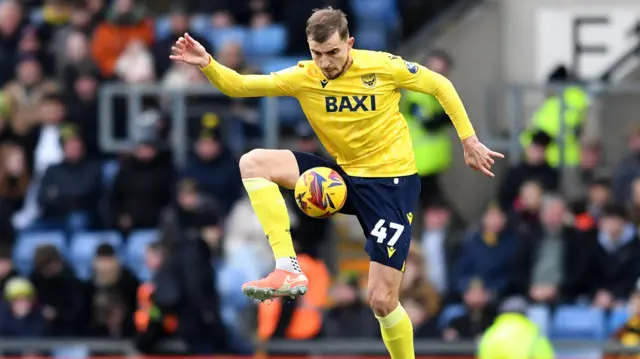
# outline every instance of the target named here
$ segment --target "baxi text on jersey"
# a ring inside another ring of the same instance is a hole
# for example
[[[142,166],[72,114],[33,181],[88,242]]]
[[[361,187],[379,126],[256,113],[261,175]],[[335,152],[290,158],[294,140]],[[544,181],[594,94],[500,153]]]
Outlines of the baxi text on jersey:
[[[361,112],[376,111],[376,99],[375,95],[363,95],[361,96],[341,96],[337,97],[333,96],[329,96],[325,97],[326,112],[330,113],[337,112]]]

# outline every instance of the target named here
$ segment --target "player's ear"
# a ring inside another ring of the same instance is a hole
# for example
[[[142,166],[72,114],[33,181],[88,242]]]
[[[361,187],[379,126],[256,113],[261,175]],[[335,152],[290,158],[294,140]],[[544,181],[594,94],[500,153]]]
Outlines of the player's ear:
[[[353,47],[355,41],[354,37],[349,37],[347,41],[348,44],[350,48]]]

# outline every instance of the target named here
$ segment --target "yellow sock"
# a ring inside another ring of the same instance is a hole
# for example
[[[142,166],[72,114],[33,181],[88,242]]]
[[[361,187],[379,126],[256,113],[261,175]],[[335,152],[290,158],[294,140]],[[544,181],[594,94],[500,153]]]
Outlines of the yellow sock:
[[[390,354],[392,359],[415,359],[413,336],[413,329],[412,324],[406,312],[399,303],[397,308],[385,317],[380,317],[376,316],[380,324],[382,336],[386,347]]]
[[[290,221],[285,202],[278,185],[263,178],[249,178],[242,181],[246,189],[253,208],[259,220],[268,239],[276,260],[283,258],[293,258],[294,261],[296,256],[290,232]],[[280,268],[291,271],[290,268]]]

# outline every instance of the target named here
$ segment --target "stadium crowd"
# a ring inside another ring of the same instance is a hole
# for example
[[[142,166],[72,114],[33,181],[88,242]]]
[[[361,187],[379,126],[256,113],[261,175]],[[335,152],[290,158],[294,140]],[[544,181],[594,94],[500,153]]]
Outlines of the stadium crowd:
[[[140,348],[150,352],[161,339],[177,336],[187,342],[191,353],[252,352],[252,338],[379,337],[379,329],[362,296],[362,278],[354,273],[329,274],[321,251],[330,232],[330,222],[302,216],[289,195],[293,237],[298,247],[300,265],[311,281],[310,292],[300,300],[253,304],[241,294],[240,285],[273,269],[271,251],[241,185],[237,157],[250,146],[243,139],[261,135],[256,101],[227,102],[233,127],[225,130],[217,114],[199,112],[189,129],[194,148],[184,166],[175,166],[166,140],[170,123],[162,113],[167,104],[156,100],[150,122],[137,127],[133,151],[117,154],[104,152],[98,142],[98,87],[106,81],[140,85],[159,81],[169,88],[207,82],[198,70],[170,63],[167,56],[173,39],[193,25],[184,11],[175,11],[164,25],[155,22],[133,0],[16,2],[0,1],[0,270],[0,288],[4,288],[0,311],[0,335],[4,338],[71,337],[135,338]],[[631,317],[616,334],[620,338],[640,330],[640,127],[629,132],[627,157],[615,164],[603,164],[600,144],[585,144],[579,166],[565,173],[546,163],[544,153],[550,138],[538,133],[524,150],[526,159],[499,176],[500,189],[477,223],[463,224],[446,201],[436,196],[422,209],[421,228],[409,252],[401,299],[414,324],[417,338],[475,339],[491,324],[501,304],[538,303],[554,308],[567,303],[585,303],[609,312],[632,303]],[[209,26],[222,30],[237,22],[259,29],[278,19],[267,1],[234,1],[223,8],[195,9],[215,13]],[[260,68],[244,58],[241,44],[208,39],[205,31],[194,34],[202,43],[211,43],[220,62],[241,72],[259,72]],[[299,124],[295,128],[295,146],[304,151],[323,154],[310,128]],[[127,113],[116,102],[116,132],[126,129]],[[289,40],[291,54],[304,51],[304,38]],[[302,16],[289,16],[291,28],[299,28]],[[311,1],[290,14],[304,13],[316,3]]]

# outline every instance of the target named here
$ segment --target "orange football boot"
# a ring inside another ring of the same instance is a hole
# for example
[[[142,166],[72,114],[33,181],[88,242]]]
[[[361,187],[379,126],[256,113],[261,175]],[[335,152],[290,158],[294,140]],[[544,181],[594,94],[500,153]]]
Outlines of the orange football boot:
[[[280,269],[276,269],[265,278],[259,280],[246,283],[241,287],[244,294],[251,298],[262,301],[272,299],[278,297],[289,297],[294,298],[302,296],[308,291],[308,278],[302,273],[293,273]]]

